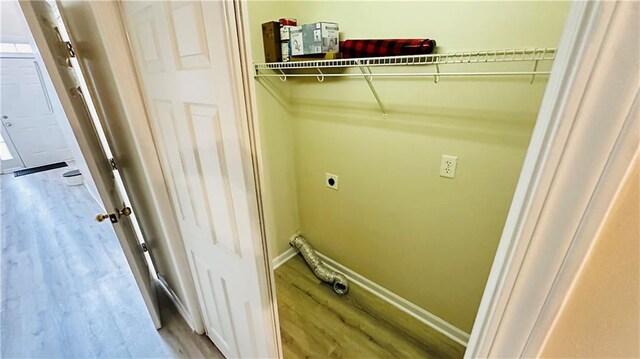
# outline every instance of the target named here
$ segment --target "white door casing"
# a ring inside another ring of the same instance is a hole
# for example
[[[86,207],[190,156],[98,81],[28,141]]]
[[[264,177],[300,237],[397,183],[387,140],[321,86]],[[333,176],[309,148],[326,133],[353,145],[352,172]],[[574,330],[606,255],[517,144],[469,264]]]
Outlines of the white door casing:
[[[20,2],[26,19],[72,129],[84,156],[101,198],[108,213],[115,213],[129,204],[124,201],[125,195],[120,192],[115,173],[112,168],[97,134],[96,128],[87,105],[88,98],[82,92],[77,78],[68,58],[69,54],[65,45],[61,40],[56,24],[56,20],[49,4],[44,1]],[[155,293],[154,283],[141,247],[140,246],[131,222],[128,216],[119,216],[117,223],[112,223],[115,233],[121,245],[135,280],[141,292],[142,297],[156,328],[161,328],[161,323]],[[107,220],[103,225],[110,225]]]
[[[638,114],[640,87],[638,65],[638,16],[640,7],[637,2],[610,1],[606,2],[574,2],[571,8],[519,182],[473,329],[465,357],[537,358],[559,312],[569,296],[574,282],[579,276],[589,250],[598,236],[598,230],[625,173],[638,149],[640,121]]]
[[[224,1],[208,2],[124,2],[122,8],[156,144],[184,241],[202,310],[207,334],[227,357],[270,357],[265,316],[270,315],[272,308],[265,308],[257,260],[263,254],[256,251],[256,243],[261,243],[256,228],[256,206],[251,167],[247,168],[242,121],[243,111],[237,96],[242,96],[242,89],[238,89],[232,49],[238,45],[229,43],[230,27],[236,28]]]
[[[72,159],[71,153],[56,120],[50,98],[45,87],[41,71],[35,59],[31,58],[3,58],[0,62],[0,82],[2,87],[0,109],[3,125],[24,164],[28,168],[40,166]]]

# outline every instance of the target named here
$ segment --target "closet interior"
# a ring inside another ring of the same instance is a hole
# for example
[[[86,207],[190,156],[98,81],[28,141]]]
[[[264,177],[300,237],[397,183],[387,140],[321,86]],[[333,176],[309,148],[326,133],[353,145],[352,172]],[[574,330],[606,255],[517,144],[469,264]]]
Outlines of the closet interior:
[[[569,2],[250,1],[248,7],[258,129],[258,153],[268,248],[273,267],[284,356],[389,357],[462,357],[469,337],[508,212],[549,77],[569,7]],[[321,52],[336,46],[351,52],[348,57],[330,53],[296,58],[291,52],[308,50],[293,47],[293,31],[307,31],[302,24],[337,23],[339,42],[323,42]],[[298,234],[304,237],[327,268],[345,276],[349,283],[348,294],[341,295],[316,276],[290,243]],[[374,47],[345,48],[345,40],[428,39],[435,48],[411,55],[387,50],[393,45],[378,42]],[[292,25],[287,52],[274,59],[263,40],[264,26],[275,26]]]

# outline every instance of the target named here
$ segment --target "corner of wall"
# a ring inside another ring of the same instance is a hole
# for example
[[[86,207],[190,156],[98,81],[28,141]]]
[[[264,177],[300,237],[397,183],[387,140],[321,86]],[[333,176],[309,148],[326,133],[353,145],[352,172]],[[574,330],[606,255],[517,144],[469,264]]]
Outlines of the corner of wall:
[[[263,78],[255,83],[259,131],[261,146],[259,150],[264,173],[262,194],[263,198],[269,255],[271,260],[289,250],[288,240],[291,234],[297,231],[299,227],[298,217],[297,184],[295,178],[295,122],[292,115],[291,102],[291,83],[284,83],[277,78]],[[253,1],[248,4],[249,11],[250,37],[252,52],[255,56],[254,61],[263,61],[261,24],[267,21],[276,19],[289,12],[286,4],[274,2],[257,2]]]

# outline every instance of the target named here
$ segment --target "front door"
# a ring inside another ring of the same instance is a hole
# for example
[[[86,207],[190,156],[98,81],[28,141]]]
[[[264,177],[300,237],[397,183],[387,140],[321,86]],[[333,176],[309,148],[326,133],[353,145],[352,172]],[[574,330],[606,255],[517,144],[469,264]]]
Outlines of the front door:
[[[130,204],[125,200],[126,194],[117,181],[121,181],[118,172],[114,170],[106,154],[108,150],[107,145],[100,142],[94,121],[88,107],[89,98],[82,91],[69,59],[70,53],[62,40],[50,5],[44,1],[25,1],[20,3],[35,41],[39,49],[53,83],[86,161],[106,210],[104,214],[104,225],[112,225],[124,252],[137,284],[156,328],[161,328],[161,323],[155,293],[155,283],[146,260],[140,241],[135,232],[130,216]]]
[[[69,160],[72,156],[54,115],[49,93],[45,89],[41,70],[34,58],[3,58],[0,63],[0,72],[1,92],[0,111],[3,125],[9,138],[4,141],[10,140],[15,147],[25,166],[29,168]]]
[[[269,355],[265,319],[270,310],[262,305],[256,260],[262,254],[254,251],[260,240],[251,217],[255,204],[252,200],[252,175],[242,163],[248,147],[242,147],[242,110],[234,75],[232,50],[237,48],[228,35],[235,25],[227,7],[233,5],[226,1],[182,2],[148,2],[128,1],[121,4],[156,143],[185,244],[204,317],[207,335],[227,357],[265,357]]]

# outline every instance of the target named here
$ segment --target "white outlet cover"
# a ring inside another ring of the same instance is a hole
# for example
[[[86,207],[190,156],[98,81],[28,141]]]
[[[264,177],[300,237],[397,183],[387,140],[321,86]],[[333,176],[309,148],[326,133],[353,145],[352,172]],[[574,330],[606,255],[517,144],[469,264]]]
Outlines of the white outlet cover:
[[[339,177],[336,175],[329,173],[325,173],[325,186],[334,190],[338,190],[338,183]]]
[[[442,155],[441,163],[440,168],[440,176],[448,178],[455,178],[458,156]]]

